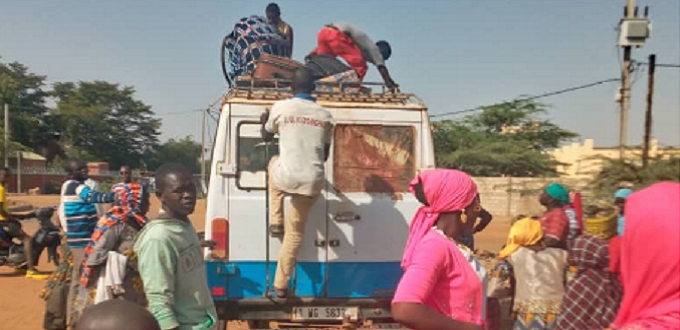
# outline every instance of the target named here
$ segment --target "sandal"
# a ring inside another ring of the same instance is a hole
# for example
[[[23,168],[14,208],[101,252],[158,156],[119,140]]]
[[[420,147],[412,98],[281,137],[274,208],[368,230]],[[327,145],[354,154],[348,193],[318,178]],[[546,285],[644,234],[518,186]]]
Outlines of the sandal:
[[[283,225],[279,225],[273,224],[269,226],[269,231],[271,236],[278,237],[280,237],[284,235],[284,227]]]

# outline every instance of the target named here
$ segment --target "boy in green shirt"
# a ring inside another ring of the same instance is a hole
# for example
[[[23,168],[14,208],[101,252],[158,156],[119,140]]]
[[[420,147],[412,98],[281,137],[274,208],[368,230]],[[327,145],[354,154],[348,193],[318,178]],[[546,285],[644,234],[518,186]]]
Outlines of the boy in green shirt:
[[[162,204],[162,208],[157,218],[149,222],[140,233],[134,247],[138,260],[139,271],[144,284],[144,288],[149,304],[149,310],[154,316],[163,330],[193,330],[216,329],[218,322],[217,315],[208,286],[204,262],[199,238],[188,217],[194,211],[196,202],[196,187],[188,170],[181,165],[173,164],[166,164],[157,169],[155,177],[157,188],[156,194]]]

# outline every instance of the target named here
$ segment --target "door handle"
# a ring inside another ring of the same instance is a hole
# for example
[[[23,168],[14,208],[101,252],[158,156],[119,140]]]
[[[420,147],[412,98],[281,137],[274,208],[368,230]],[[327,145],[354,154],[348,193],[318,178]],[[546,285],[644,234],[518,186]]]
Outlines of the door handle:
[[[323,239],[316,239],[314,243],[316,247],[322,247],[326,246],[326,241]]]
[[[340,245],[340,241],[337,239],[333,239],[335,240],[330,240],[329,242],[329,246],[332,247],[339,247]]]
[[[333,220],[337,222],[342,222],[357,221],[361,219],[361,216],[352,212],[344,212],[340,213],[337,213],[333,215]]]

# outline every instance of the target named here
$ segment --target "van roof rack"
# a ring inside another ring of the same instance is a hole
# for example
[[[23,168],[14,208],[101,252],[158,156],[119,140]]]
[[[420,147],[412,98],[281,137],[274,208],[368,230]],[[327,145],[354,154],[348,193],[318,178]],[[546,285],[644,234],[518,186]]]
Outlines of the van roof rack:
[[[384,83],[368,82],[361,83],[353,82],[326,82],[316,81],[317,86],[323,86],[325,91],[316,91],[314,95],[320,103],[349,103],[372,107],[378,104],[383,105],[377,107],[393,106],[414,108],[421,109],[425,106],[423,101],[413,93],[393,93],[388,90]],[[225,95],[227,100],[234,99],[271,102],[291,98],[292,94],[290,89],[291,79],[263,79],[244,76],[237,78],[235,86]],[[371,89],[365,86],[375,86],[380,88],[381,93],[373,93]]]

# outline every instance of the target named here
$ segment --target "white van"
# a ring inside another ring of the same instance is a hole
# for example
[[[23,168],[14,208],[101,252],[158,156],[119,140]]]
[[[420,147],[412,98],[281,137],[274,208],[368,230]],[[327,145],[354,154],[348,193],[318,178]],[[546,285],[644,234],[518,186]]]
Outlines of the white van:
[[[206,237],[219,243],[216,248],[205,253],[209,283],[221,320],[241,320],[252,326],[272,321],[297,325],[328,323],[344,321],[362,323],[390,322],[390,302],[402,273],[400,264],[409,229],[410,220],[420,205],[409,192],[408,183],[420,169],[434,168],[434,153],[427,107],[412,94],[369,94],[323,93],[316,94],[319,103],[331,112],[335,122],[331,154],[326,164],[326,184],[310,215],[290,288],[295,291],[295,298],[284,300],[276,299],[272,285],[281,242],[280,238],[270,238],[265,171],[269,158],[277,154],[276,140],[270,145],[261,140],[259,115],[279,100],[292,97],[286,89],[237,86],[224,97],[213,153],[207,200]]]

